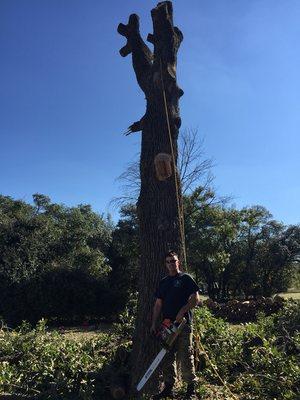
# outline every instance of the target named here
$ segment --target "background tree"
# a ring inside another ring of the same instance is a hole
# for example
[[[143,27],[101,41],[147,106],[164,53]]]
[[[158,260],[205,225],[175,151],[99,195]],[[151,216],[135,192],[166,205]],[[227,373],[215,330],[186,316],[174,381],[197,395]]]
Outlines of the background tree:
[[[243,260],[242,261],[242,270],[243,280],[240,287],[247,297],[253,292],[253,288],[252,283],[256,280],[255,275],[256,271],[255,266],[255,260],[257,245],[261,237],[261,231],[263,227],[271,218],[271,214],[264,207],[256,206],[257,207],[245,208],[241,211],[242,215],[242,221],[240,229],[240,243],[242,247]]]
[[[262,228],[260,234],[260,239],[256,245],[254,262],[255,276],[252,277],[252,294],[262,294],[265,296],[269,296],[275,293],[287,291],[290,286],[294,271],[296,258],[300,250],[299,226],[291,226],[287,227],[277,221],[271,220],[266,223]]]
[[[232,250],[230,265],[235,266],[236,273],[232,277],[232,284],[233,296],[240,295],[247,297],[260,294],[267,296],[274,293],[280,289],[279,280],[282,287],[286,286],[290,272],[288,266],[289,251],[287,247],[280,245],[279,241],[286,227],[282,224],[272,220],[272,215],[264,207],[258,206],[254,206],[249,208],[243,208],[240,212],[241,217],[238,235],[238,240]],[[270,279],[270,275],[273,275],[274,279]],[[278,266],[279,258],[281,267]],[[279,269],[281,274],[279,279]]]
[[[238,211],[225,207],[226,200],[218,199],[214,191],[210,189],[199,187],[190,195],[185,197],[184,205],[185,213],[186,241],[187,244],[188,264],[192,271],[194,271],[198,282],[203,281],[206,285],[209,297],[215,300],[219,300],[223,297],[227,297],[228,285],[228,268],[229,264],[231,247],[236,239],[239,216]]]
[[[107,280],[110,269],[107,256],[111,240],[112,226],[110,222],[92,211],[90,206],[86,205],[72,207],[51,203],[49,197],[36,193],[33,197],[33,206],[6,196],[0,196],[0,282],[1,287],[0,296],[0,314],[12,323],[18,323],[23,319],[34,321],[42,317],[67,318],[70,322],[74,316],[97,315],[105,314],[105,305]]]
[[[138,269],[140,264],[139,231],[139,227],[136,206],[132,205],[122,206],[120,213],[120,218],[112,234],[112,240],[108,255],[109,259],[109,264],[111,268],[111,272],[109,275],[110,287],[114,289],[122,299],[124,305],[127,301],[131,294],[136,293],[138,289]]]
[[[189,265],[195,273],[198,282],[202,280],[207,286],[208,295],[215,300],[221,301],[238,296],[245,297],[260,295],[269,296],[275,293],[287,290],[291,282],[297,263],[297,256],[300,252],[299,226],[291,226],[287,227],[280,223],[271,219],[271,215],[264,207],[255,206],[239,210],[226,206],[226,203],[215,202],[216,197],[213,191],[204,190],[201,186],[189,196],[185,196],[185,215],[186,237],[189,259]]]

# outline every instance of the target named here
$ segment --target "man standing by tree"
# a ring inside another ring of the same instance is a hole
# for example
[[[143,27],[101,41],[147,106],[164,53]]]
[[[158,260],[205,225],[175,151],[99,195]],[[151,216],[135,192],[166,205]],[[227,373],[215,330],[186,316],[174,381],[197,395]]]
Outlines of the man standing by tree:
[[[184,316],[187,322],[182,332],[178,337],[172,348],[166,356],[163,367],[164,387],[163,391],[156,395],[153,399],[173,398],[173,388],[176,377],[176,368],[175,355],[181,366],[183,380],[188,384],[185,399],[191,399],[196,398],[195,389],[195,383],[196,379],[193,354],[192,325],[192,314],[191,310],[199,303],[199,288],[195,281],[187,274],[180,271],[180,262],[177,254],[173,251],[169,251],[166,256],[166,266],[169,274],[161,280],[155,295],[156,299],[153,310],[151,332],[155,333],[158,318],[162,312],[163,319],[169,319],[180,323]]]

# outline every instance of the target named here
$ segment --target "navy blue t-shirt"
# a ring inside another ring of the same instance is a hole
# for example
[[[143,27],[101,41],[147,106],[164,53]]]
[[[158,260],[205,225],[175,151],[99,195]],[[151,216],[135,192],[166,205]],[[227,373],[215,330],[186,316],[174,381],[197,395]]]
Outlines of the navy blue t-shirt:
[[[155,294],[156,298],[162,299],[162,314],[164,319],[169,319],[173,321],[176,319],[177,314],[182,307],[186,305],[191,294],[195,293],[199,290],[198,286],[191,276],[186,273],[180,272],[175,276],[167,276],[163,278],[160,282],[157,290]],[[185,316],[189,324],[192,320],[192,314],[191,309]]]

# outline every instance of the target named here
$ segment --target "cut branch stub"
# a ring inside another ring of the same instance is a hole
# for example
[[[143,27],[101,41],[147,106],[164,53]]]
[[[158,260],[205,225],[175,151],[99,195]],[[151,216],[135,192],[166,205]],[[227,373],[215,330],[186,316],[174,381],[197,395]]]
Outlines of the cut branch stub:
[[[135,33],[135,34],[139,35],[139,18],[136,14],[132,14],[131,16],[130,14],[129,20],[127,25],[120,23],[117,29],[118,33],[127,38],[127,44],[119,50],[122,57],[126,57],[128,55],[132,52],[132,50],[130,42],[130,36]]]
[[[147,37],[147,41],[152,44],[154,45],[155,44],[155,40],[154,35],[149,33]]]
[[[122,57],[125,57],[131,53],[132,55],[133,65],[137,79],[139,85],[145,94],[147,92],[151,70],[153,56],[152,53],[141,37],[139,30],[139,18],[136,14],[132,14],[129,18],[128,24],[127,25],[120,23],[117,29],[118,33],[127,38],[127,44],[119,50]]]
[[[124,134],[127,136],[132,133],[142,131],[143,127],[144,117],[146,116],[143,116],[140,120],[135,122],[131,125],[129,126],[127,130]]]
[[[160,153],[155,156],[154,163],[156,172],[156,176],[159,181],[164,181],[169,178],[172,174],[172,158],[170,154],[164,153]]]
[[[177,43],[177,49],[178,49],[180,45],[183,40],[183,34],[179,29],[179,28],[175,26],[174,29],[175,35],[176,33]]]

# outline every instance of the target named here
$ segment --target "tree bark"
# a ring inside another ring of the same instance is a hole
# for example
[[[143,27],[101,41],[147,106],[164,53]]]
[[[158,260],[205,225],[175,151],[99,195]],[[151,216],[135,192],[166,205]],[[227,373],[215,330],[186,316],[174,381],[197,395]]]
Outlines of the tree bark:
[[[128,25],[120,24],[117,31],[127,39],[127,44],[119,51],[122,56],[132,55],[132,61],[137,80],[146,97],[146,112],[141,121],[142,137],[140,163],[141,189],[137,205],[140,229],[141,255],[137,320],[133,342],[131,383],[134,388],[158,351],[157,343],[150,337],[150,324],[155,290],[159,281],[165,273],[165,255],[168,249],[173,249],[182,254],[182,241],[180,227],[180,213],[178,209],[178,199],[181,203],[181,196],[177,168],[173,169],[173,175],[165,181],[159,181],[155,175],[154,158],[159,153],[165,153],[172,154],[165,107],[164,96],[165,91],[170,130],[175,160],[177,163],[177,142],[180,120],[178,100],[184,93],[177,85],[176,76],[177,52],[183,37],[179,29],[173,25],[173,10],[171,1],[165,1],[158,4],[151,12],[153,23],[153,34],[148,34],[148,41],[154,45],[154,53],[152,53],[141,37],[139,31],[139,17],[134,14],[129,17]],[[157,376],[150,380],[143,390],[144,393],[152,393],[152,388],[157,385]]]

